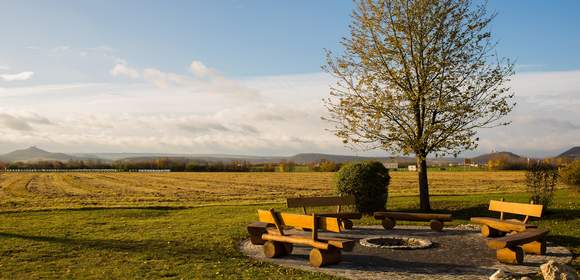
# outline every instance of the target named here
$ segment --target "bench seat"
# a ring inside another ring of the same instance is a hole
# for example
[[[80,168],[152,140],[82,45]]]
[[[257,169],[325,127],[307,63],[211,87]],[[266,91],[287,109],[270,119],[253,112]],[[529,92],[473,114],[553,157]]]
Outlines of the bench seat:
[[[490,239],[486,242],[488,247],[496,250],[496,256],[497,260],[503,263],[514,264],[522,264],[523,262],[525,253],[529,253],[543,255],[546,253],[546,243],[544,238],[548,233],[550,231],[535,228],[531,228],[524,231],[512,234],[504,237]]]
[[[301,197],[287,198],[287,208],[302,208],[305,215],[308,215],[307,207],[318,207],[337,206],[336,212],[314,212],[317,216],[324,217],[330,217],[339,219],[341,226],[345,229],[350,229],[354,226],[352,220],[362,218],[362,214],[355,212],[341,212],[341,206],[356,205],[356,198],[353,196],[330,196],[328,197]]]
[[[500,249],[513,247],[523,245],[535,241],[543,239],[549,232],[549,230],[545,230],[535,228],[529,229],[525,231],[498,238],[494,238],[487,241],[487,246],[492,249]]]
[[[263,245],[264,255],[270,258],[275,258],[285,256],[291,254],[293,249],[293,245],[304,245],[312,247],[309,257],[309,261],[312,266],[319,267],[331,264],[335,264],[341,261],[341,250],[350,251],[354,248],[355,242],[354,240],[324,236],[319,236],[318,230],[322,231],[340,233],[342,229],[340,222],[337,217],[327,217],[314,214],[309,216],[291,213],[276,212],[273,208],[267,211],[258,210],[258,214],[259,222],[255,222],[247,226],[247,228],[252,244],[259,245]],[[304,232],[309,229],[309,233]]]
[[[396,224],[396,220],[413,221],[429,221],[431,229],[435,231],[441,231],[443,228],[443,222],[452,220],[451,214],[422,213],[396,212],[374,212],[374,218],[378,220],[382,220],[382,224],[385,229],[389,230],[393,228]]]
[[[375,212],[374,215],[375,219],[383,219],[386,217],[392,218],[400,220],[411,221],[428,221],[432,220],[447,221],[452,221],[451,214],[443,214],[423,213],[419,213],[397,212]]]
[[[530,228],[537,228],[537,225],[523,223],[523,222],[514,219],[506,220],[502,220],[497,218],[487,217],[473,217],[469,219],[473,223],[478,224],[485,225],[503,232],[510,232],[514,231],[518,232],[522,232]]]
[[[498,237],[503,236],[507,233],[512,232],[522,232],[532,228],[537,228],[537,226],[528,223],[530,217],[541,218],[543,211],[543,205],[533,204],[533,202],[529,204],[511,202],[507,202],[502,200],[499,201],[495,200],[490,200],[488,211],[498,212],[500,213],[499,218],[483,217],[473,217],[470,219],[471,223],[477,224],[481,224],[481,234],[485,237]],[[504,213],[519,215],[524,216],[523,220],[513,219],[504,219]]]

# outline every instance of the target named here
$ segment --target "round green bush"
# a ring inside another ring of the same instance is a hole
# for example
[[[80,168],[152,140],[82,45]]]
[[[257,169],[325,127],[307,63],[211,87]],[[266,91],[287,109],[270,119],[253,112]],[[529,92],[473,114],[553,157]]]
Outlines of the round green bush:
[[[564,183],[570,185],[576,186],[580,186],[580,160],[576,160],[570,164],[562,169],[561,172],[561,178]]]
[[[356,199],[356,208],[358,212],[370,214],[376,211],[384,210],[387,201],[390,178],[388,171],[381,162],[372,161],[370,162],[358,162],[346,164],[337,172],[335,179],[336,192],[340,195],[353,195]]]

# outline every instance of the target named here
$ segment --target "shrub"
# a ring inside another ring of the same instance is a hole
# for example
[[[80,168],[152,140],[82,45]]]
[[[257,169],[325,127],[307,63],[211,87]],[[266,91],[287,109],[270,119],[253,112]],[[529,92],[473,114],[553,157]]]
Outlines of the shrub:
[[[561,175],[562,181],[566,184],[576,186],[580,186],[580,160],[576,160],[570,164],[562,169],[561,171]]]
[[[356,199],[356,210],[362,213],[372,213],[376,211],[384,210],[387,201],[390,178],[388,171],[381,162],[357,162],[344,165],[337,173],[335,179],[336,190],[339,195],[353,195]]]
[[[531,195],[531,200],[535,203],[544,205],[544,209],[547,209],[550,204],[552,200],[555,187],[559,176],[558,174],[558,170],[555,166],[548,164],[540,162],[532,165],[528,170],[526,174],[526,184]]]

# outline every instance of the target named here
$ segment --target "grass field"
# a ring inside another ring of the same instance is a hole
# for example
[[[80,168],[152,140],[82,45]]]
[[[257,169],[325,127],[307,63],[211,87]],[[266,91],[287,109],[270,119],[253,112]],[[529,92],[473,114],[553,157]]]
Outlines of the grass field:
[[[332,194],[332,173],[179,173],[157,174],[120,173],[112,174],[82,173],[0,174],[0,279],[40,279],[53,278],[76,279],[133,279],[137,278],[198,279],[218,278],[235,279],[332,279],[328,276],[288,269],[249,260],[236,250],[236,244],[246,236],[245,225],[256,219],[256,209],[274,207],[282,210],[284,198],[289,196]],[[454,223],[464,223],[469,216],[485,214],[488,200],[503,197],[510,201],[527,202],[522,172],[431,172],[432,206],[439,211],[451,212],[459,219]],[[555,206],[541,221],[540,226],[551,229],[550,240],[571,248],[576,254],[580,253],[580,195],[575,191],[561,187],[556,194]],[[416,173],[393,171],[389,202],[389,209],[413,209],[417,207]],[[377,222],[367,217],[358,223],[368,224]]]

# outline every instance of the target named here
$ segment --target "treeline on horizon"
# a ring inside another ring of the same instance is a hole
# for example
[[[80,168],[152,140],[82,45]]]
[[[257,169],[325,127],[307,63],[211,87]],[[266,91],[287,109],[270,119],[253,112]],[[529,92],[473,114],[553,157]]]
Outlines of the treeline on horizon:
[[[522,159],[517,160],[511,159],[507,156],[499,155],[500,156],[495,156],[489,159],[486,164],[486,168],[493,170],[526,170],[530,168],[530,165],[541,162],[552,166],[557,167],[565,166],[571,163],[576,159],[567,157],[546,158],[541,160],[535,159],[530,160]]]
[[[28,170],[32,169],[39,170],[43,169],[72,170],[95,169],[114,169],[120,171],[149,170],[169,170],[172,172],[334,172],[339,170],[342,164],[324,159],[305,164],[299,164],[292,161],[283,160],[276,163],[253,163],[244,160],[224,162],[226,161],[208,161],[185,159],[159,158],[158,159],[130,160],[118,160],[113,162],[100,160],[41,161],[27,162],[12,162],[10,163],[0,162],[0,170]],[[497,170],[524,170],[528,169],[530,165],[541,160],[526,161],[528,160],[516,160],[501,156],[490,158],[480,169]],[[549,158],[540,161],[556,166],[564,166],[569,164],[575,159],[569,158]],[[398,168],[406,168],[408,164],[400,164]],[[439,166],[443,170],[447,169],[443,166]]]
[[[322,160],[306,164],[298,164],[294,162],[283,160],[277,163],[251,163],[245,160],[225,162],[220,160],[214,162],[195,160],[181,160],[165,158],[160,159],[142,160],[121,160],[110,162],[99,160],[85,160],[53,161],[15,162],[8,163],[0,162],[0,169],[21,170],[25,170],[34,169],[38,170],[45,169],[71,170],[94,169],[113,169],[121,171],[144,170],[171,170],[171,172],[334,172],[340,170],[341,164],[326,160]]]

